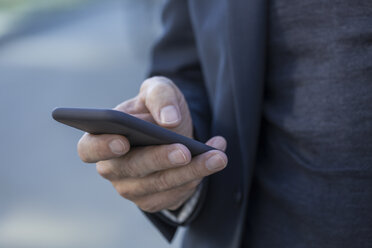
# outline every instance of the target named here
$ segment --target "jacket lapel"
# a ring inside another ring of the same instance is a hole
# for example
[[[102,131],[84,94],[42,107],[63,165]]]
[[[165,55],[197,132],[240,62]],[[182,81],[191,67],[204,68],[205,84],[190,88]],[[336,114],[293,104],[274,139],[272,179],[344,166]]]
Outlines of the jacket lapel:
[[[244,1],[230,0],[228,6],[227,26],[229,35],[227,39],[228,49],[228,61],[230,80],[232,87],[232,91],[236,114],[236,120],[239,136],[240,134],[240,147],[245,170],[245,186],[245,190],[249,190],[253,166],[255,162],[261,116],[261,110],[265,71],[267,20],[267,7],[266,0],[250,0]]]

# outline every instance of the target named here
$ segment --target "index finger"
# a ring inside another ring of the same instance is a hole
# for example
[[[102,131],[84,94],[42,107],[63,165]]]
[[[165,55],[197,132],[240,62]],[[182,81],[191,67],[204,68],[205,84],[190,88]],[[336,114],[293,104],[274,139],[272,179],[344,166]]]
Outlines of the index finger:
[[[99,161],[106,160],[119,157],[125,154],[129,151],[130,147],[129,141],[125,137],[120,135],[110,134],[104,134],[96,135],[85,133],[81,138],[78,143],[77,150],[78,148],[78,153],[82,161],[89,163],[95,163]]]

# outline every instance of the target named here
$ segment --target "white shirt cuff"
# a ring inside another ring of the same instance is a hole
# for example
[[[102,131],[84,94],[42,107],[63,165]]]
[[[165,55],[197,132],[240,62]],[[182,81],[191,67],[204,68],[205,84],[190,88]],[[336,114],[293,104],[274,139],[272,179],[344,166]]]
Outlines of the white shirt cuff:
[[[187,202],[185,203],[177,216],[175,215],[171,212],[167,210],[162,210],[161,213],[169,219],[174,222],[178,224],[180,224],[184,223],[193,212],[199,200],[200,195],[202,187],[202,184],[200,184],[195,192]]]

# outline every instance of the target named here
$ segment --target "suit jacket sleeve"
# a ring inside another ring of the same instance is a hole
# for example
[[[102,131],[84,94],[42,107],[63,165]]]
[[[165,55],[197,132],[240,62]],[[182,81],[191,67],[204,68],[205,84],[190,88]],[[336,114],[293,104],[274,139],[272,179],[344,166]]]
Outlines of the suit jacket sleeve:
[[[190,110],[194,127],[194,137],[199,140],[205,142],[209,136],[210,116],[211,118],[209,103],[204,83],[201,67],[199,60],[189,14],[187,0],[169,0],[164,7],[162,15],[162,20],[164,28],[162,36],[157,42],[153,49],[152,60],[149,76],[161,75],[170,78],[180,89],[184,94]],[[164,236],[169,241],[171,241],[179,224],[173,222],[160,213],[150,214],[145,212],[145,214]],[[195,210],[184,224],[186,225],[196,218],[198,213],[202,206],[208,183],[204,180],[201,196]]]

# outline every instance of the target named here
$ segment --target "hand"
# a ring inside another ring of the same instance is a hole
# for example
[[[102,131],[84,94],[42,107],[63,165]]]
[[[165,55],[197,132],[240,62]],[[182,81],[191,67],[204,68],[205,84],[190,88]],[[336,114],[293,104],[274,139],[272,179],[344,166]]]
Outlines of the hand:
[[[175,210],[179,207],[192,195],[203,178],[221,170],[227,165],[227,158],[224,152],[227,143],[223,137],[215,136],[206,143],[218,149],[207,152],[192,158],[189,150],[183,144],[175,144],[130,148],[130,144],[124,136],[107,134],[99,135],[84,134],[78,144],[78,152],[81,159],[88,163],[97,163],[96,167],[99,174],[110,181],[120,195],[133,202],[145,212],[155,212],[165,209]],[[169,129],[185,136],[192,137],[192,122],[188,107],[183,95],[180,91],[169,79],[162,77],[154,77],[144,81],[138,95],[134,98],[124,102],[114,109],[119,110]]]

